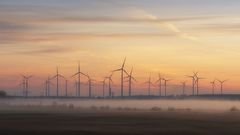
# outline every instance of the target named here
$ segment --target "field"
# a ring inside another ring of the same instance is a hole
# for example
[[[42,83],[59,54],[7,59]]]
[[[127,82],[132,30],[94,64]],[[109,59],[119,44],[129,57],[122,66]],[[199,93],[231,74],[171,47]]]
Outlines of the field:
[[[220,112],[208,111],[201,111],[169,108],[166,111],[158,108],[148,110],[144,109],[116,108],[118,109],[91,107],[93,108],[73,108],[70,106],[17,106],[1,106],[0,113],[0,135],[34,135],[38,134],[45,135],[73,135],[77,134],[88,135],[93,135],[97,134],[104,135],[153,135],[157,134],[168,135],[238,135],[240,132],[240,113],[236,110],[230,111],[228,110]]]

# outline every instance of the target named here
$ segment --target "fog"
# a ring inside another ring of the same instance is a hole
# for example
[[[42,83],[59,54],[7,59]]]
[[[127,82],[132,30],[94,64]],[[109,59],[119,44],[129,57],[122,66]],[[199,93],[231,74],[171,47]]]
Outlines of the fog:
[[[233,107],[240,108],[240,101],[220,100],[121,100],[113,99],[115,100],[105,99],[54,99],[1,99],[0,102],[2,104],[13,105],[17,106],[26,105],[36,105],[47,106],[55,104],[56,105],[74,105],[74,107],[83,107],[81,108],[98,107],[107,106],[111,108],[129,108],[146,109],[150,109],[154,107],[158,107],[164,109],[173,108],[178,109],[182,109],[203,110],[214,110],[223,111],[228,110]]]

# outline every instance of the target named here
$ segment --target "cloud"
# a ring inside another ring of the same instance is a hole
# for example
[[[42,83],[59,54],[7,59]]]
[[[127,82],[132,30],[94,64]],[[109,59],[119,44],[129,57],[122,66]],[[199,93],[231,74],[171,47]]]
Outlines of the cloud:
[[[49,47],[43,46],[39,46],[41,47],[35,47],[34,49],[32,48],[33,49],[27,48],[23,48],[12,52],[10,53],[17,54],[32,55],[37,55],[52,54],[65,53],[77,51],[78,50],[72,47],[66,46],[47,46]]]
[[[130,15],[120,16],[80,16],[76,14],[72,14],[68,12],[61,11],[61,12],[57,14],[58,8],[54,8],[52,12],[50,7],[45,7],[43,11],[38,9],[43,8],[38,6],[37,10],[34,8],[27,9],[22,13],[18,13],[19,7],[15,10],[13,9],[9,10],[6,6],[5,8],[1,9],[0,18],[0,43],[25,42],[46,42],[56,40],[70,39],[74,39],[78,40],[90,38],[111,38],[121,38],[154,37],[175,36],[191,40],[198,40],[196,37],[185,32],[176,26],[173,22],[185,21],[189,21],[209,19],[215,18],[218,16],[192,16],[165,18],[160,18],[143,10],[135,9],[134,13],[131,17],[131,12]],[[133,25],[139,23],[144,23],[152,25],[152,24],[159,29],[165,29],[169,32],[151,33],[142,32],[140,33],[125,33],[121,32],[107,33],[98,33],[94,32],[90,33],[70,33],[72,32],[62,34],[61,31],[57,30],[59,33],[51,29],[53,24],[60,25],[71,25],[71,23],[93,23],[97,24],[102,23],[128,23],[129,25]],[[33,11],[34,9],[34,13],[27,13],[28,10]],[[44,28],[46,30],[43,32]],[[56,34],[54,35],[50,33]],[[49,12],[49,14],[46,13]]]
[[[240,23],[213,23],[209,24],[202,24],[201,26],[194,28],[196,29],[209,31],[218,32],[224,32],[233,33],[235,34],[240,32]]]
[[[190,40],[195,41],[199,40],[198,39],[198,38],[182,31],[175,25],[169,21],[165,20],[159,21],[159,18],[158,17],[143,10],[135,9],[134,13],[138,16],[136,17],[142,17],[152,21],[154,25],[158,27],[160,29],[165,28],[174,33],[179,37]]]

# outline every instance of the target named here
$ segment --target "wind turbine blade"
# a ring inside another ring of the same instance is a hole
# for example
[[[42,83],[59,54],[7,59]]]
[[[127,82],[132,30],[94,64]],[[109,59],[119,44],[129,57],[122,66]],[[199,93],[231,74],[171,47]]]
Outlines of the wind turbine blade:
[[[132,75],[133,69],[133,68],[132,66],[130,73],[130,75]]]
[[[89,76],[81,72],[78,72],[81,74],[85,76]]]
[[[124,74],[127,74],[129,77],[129,75],[125,69],[122,70],[126,73]]]
[[[193,78],[195,77],[193,76],[185,75],[187,76],[184,77]]]
[[[71,76],[71,78],[79,74],[79,72],[75,73],[75,74]]]
[[[125,56],[122,66],[122,68],[125,66],[126,58]]]
[[[150,82],[148,81],[146,82],[144,82],[144,84],[148,84]]]
[[[193,72],[194,76],[197,77],[198,73],[199,72]]]
[[[33,75],[26,77],[28,79],[33,77]]]
[[[59,74],[57,75],[61,77],[65,79],[66,79],[63,75]]]
[[[52,79],[53,79],[57,77],[57,75],[56,75],[51,78]]]
[[[26,76],[21,74],[19,75],[22,76],[24,78],[26,78]]]
[[[224,80],[223,82],[230,81],[228,80]]]
[[[154,82],[156,83],[160,82],[160,79],[159,79]]]
[[[123,69],[121,68],[119,69],[114,70],[111,72],[121,71]]]
[[[136,83],[137,81],[134,77],[131,77]]]

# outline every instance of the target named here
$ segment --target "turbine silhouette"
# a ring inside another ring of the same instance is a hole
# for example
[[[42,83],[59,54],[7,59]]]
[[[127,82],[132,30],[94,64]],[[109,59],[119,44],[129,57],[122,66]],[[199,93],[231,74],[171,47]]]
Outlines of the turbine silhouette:
[[[128,74],[124,68],[126,60],[126,58],[125,58],[121,67],[121,68],[111,71],[114,72],[120,71],[121,73],[121,98],[123,98],[124,92],[123,94],[124,89],[123,91],[124,79],[124,73],[128,75]]]
[[[147,81],[144,83],[148,85],[148,96],[151,96],[151,85],[153,85],[151,81],[151,73],[148,80],[149,81]]]
[[[89,92],[89,98],[93,97],[92,96],[92,82],[96,80],[93,80],[87,73],[86,77],[88,78],[88,82]]]
[[[165,96],[167,96],[167,82],[171,81],[171,79],[167,79],[163,78],[164,82],[164,86],[165,90],[164,88]]]
[[[215,86],[216,80],[212,80],[214,81],[210,82],[212,86],[212,95],[216,94],[215,93]]]
[[[221,96],[223,93],[223,84],[228,80],[218,80],[218,81],[220,84]]]
[[[198,72],[193,72],[193,73],[192,77],[191,75],[187,75],[185,76],[192,79],[192,95],[195,95],[195,88],[196,78],[195,77],[197,76]]]
[[[158,75],[158,80],[154,83],[158,83],[159,89],[159,96],[162,96],[162,83],[163,77],[162,79],[160,72]]]
[[[59,77],[66,79],[65,78],[63,75],[59,74],[58,67],[56,69],[56,75],[51,78],[51,79],[55,79],[56,77],[56,82],[57,84],[56,85],[57,97],[59,96]]]
[[[132,81],[133,79],[136,83],[138,81],[133,77],[132,72],[133,74],[133,67],[130,72],[126,78],[128,78],[128,81],[129,85],[128,83],[129,89],[129,97],[133,96],[132,95]]]
[[[29,75],[21,75],[25,81],[24,85],[25,83],[25,88],[24,86],[25,90],[25,97],[28,97],[29,93],[29,79],[33,77],[33,75],[27,76]]]
[[[70,76],[73,77],[78,76],[77,89],[77,96],[80,97],[81,85],[81,75],[87,76],[86,75],[86,73],[85,75],[82,71],[81,73],[80,63],[79,61],[78,66],[78,70],[77,71],[74,75]]]
[[[193,75],[195,76],[195,81],[197,93],[198,96],[199,94],[199,80],[204,79],[206,78],[198,77],[198,75],[197,74]]]
[[[182,87],[182,94],[184,97],[185,94],[186,82],[187,81],[183,81],[182,83],[181,81]]]
[[[112,77],[113,73],[108,76],[104,78],[108,80],[108,89],[109,95],[108,93],[109,97],[112,97],[112,84],[113,82]]]
[[[102,82],[101,80],[100,83],[102,83],[102,97],[105,98],[105,88],[106,82],[106,78],[104,78]]]

